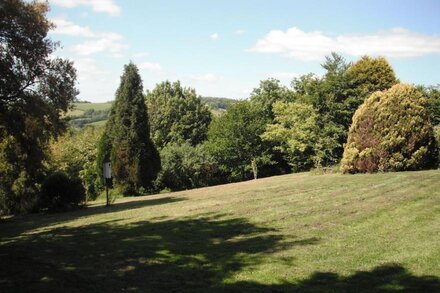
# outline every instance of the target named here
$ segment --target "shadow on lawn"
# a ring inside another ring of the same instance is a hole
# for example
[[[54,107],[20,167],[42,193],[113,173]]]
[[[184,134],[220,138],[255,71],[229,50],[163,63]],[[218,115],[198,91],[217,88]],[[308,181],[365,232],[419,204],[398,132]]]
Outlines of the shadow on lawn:
[[[278,285],[267,285],[250,282],[241,282],[235,283],[228,287],[225,287],[225,291],[232,292],[363,292],[400,292],[440,292],[440,279],[436,276],[416,276],[407,271],[402,265],[392,263],[376,267],[370,271],[360,271],[348,276],[341,276],[335,273],[329,272],[316,272],[306,279],[294,284],[285,283]]]
[[[101,205],[89,206],[79,209],[62,213],[38,214],[29,214],[14,217],[0,221],[0,229],[2,229],[3,236],[10,237],[16,237],[23,233],[37,228],[61,223],[73,220],[78,218],[107,213],[119,212],[127,210],[141,208],[150,206],[161,205],[178,202],[186,200],[185,198],[168,196],[169,197],[153,198],[137,199],[132,201],[124,202],[118,202],[114,203],[109,206]]]
[[[230,283],[224,282],[234,274],[244,270],[250,271],[276,251],[290,249],[300,246],[317,244],[321,241],[316,238],[287,240],[282,238],[276,230],[257,226],[241,218],[229,219],[222,215],[205,215],[204,217],[125,224],[114,221],[80,227],[63,227],[27,236],[0,246],[0,288],[5,292],[176,292],[237,292],[250,291],[273,292],[326,292],[378,292],[409,291],[432,292],[439,289],[439,279],[435,277],[415,277],[398,264],[375,268],[369,272],[360,272],[348,277],[343,277],[333,273],[316,273],[308,279],[296,284],[267,285],[253,282],[242,282]]]

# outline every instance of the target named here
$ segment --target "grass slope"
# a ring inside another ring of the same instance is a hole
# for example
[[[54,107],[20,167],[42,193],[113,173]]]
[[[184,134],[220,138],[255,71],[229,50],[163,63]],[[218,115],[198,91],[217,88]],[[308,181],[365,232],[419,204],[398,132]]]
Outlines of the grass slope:
[[[74,103],[74,106],[72,110],[67,113],[68,116],[79,116],[83,115],[85,111],[92,109],[97,111],[98,110],[107,110],[111,108],[112,104],[112,102],[108,102],[104,103]]]
[[[0,287],[2,292],[158,292],[208,292],[234,292],[253,291],[260,292],[440,292],[440,170],[362,175],[311,175],[307,173],[281,176],[240,183],[167,194],[123,199],[108,208],[97,205],[75,212],[50,215],[33,215],[9,219],[0,224]]]

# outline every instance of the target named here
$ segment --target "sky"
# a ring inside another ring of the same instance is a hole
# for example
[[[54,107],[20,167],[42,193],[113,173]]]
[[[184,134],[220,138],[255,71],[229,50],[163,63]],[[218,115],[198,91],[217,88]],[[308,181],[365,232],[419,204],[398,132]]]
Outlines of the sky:
[[[50,8],[48,17],[57,27],[48,34],[50,38],[61,42],[61,46],[54,55],[74,61],[78,76],[79,99],[94,102],[104,102],[113,100],[125,64],[131,61],[138,66],[144,85],[144,90],[153,89],[156,84],[165,80],[175,81],[180,79],[182,86],[195,88],[199,95],[245,99],[261,81],[270,77],[278,79],[287,86],[294,77],[311,72],[319,75],[323,73],[321,66],[325,57],[333,51],[342,54],[350,63],[365,55],[386,57],[402,82],[429,85],[440,84],[440,1],[417,0],[349,1],[286,1],[234,0],[211,1],[99,0],[49,0]]]

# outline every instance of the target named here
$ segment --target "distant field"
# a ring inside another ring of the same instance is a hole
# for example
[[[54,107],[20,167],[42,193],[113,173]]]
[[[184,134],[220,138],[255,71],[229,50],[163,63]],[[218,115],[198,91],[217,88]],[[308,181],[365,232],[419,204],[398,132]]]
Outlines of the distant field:
[[[86,125],[95,126],[104,126],[107,121],[108,120],[100,120],[102,121],[98,121],[91,123],[90,123]]]
[[[86,209],[62,214],[22,216],[0,222],[0,286],[2,292],[440,292],[440,170],[415,172],[387,173],[370,175],[313,175],[306,173],[280,176],[239,183],[159,195],[120,199],[108,209],[97,203]]]
[[[79,116],[83,114],[87,110],[93,109],[96,110],[107,110],[111,108],[112,102],[108,102],[106,103],[74,103],[74,107],[73,110],[69,111],[67,115],[70,116]]]
[[[98,126],[104,125],[107,120],[108,112],[111,108],[112,102],[106,103],[74,103],[73,109],[68,112],[67,115],[70,119],[70,124],[74,127],[83,127],[87,125],[91,125]]]
[[[105,103],[75,103],[75,107],[80,110],[85,111],[90,109],[99,110],[107,110],[111,108],[112,104],[112,102],[107,102]]]

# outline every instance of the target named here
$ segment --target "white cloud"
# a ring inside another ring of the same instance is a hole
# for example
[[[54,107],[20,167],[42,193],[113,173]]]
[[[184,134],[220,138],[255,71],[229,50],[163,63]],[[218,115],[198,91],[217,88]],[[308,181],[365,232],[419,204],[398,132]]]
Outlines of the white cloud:
[[[105,52],[109,52],[114,57],[121,57],[121,53],[124,49],[128,48],[128,45],[124,43],[124,38],[120,35],[116,33],[100,33],[98,38],[75,45],[72,50],[76,53],[83,56],[88,56],[96,53]]]
[[[85,37],[90,39],[90,40],[74,45],[70,50],[81,56],[89,56],[96,53],[108,52],[113,57],[118,58],[123,57],[122,51],[129,47],[125,42],[124,38],[119,34],[111,32],[94,32],[88,27],[78,25],[62,17],[58,17],[51,20],[56,26],[55,28],[51,33],[55,34],[72,36]]]
[[[51,0],[51,4],[52,3],[59,6],[67,8],[73,8],[79,6],[85,6],[90,7],[93,11],[106,13],[112,16],[116,16],[120,15],[121,11],[120,7],[115,4],[113,0]]]
[[[88,37],[92,37],[96,36],[89,27],[86,27],[80,26],[63,18],[55,18],[51,20],[56,26],[52,33],[55,34],[74,36]]]
[[[143,69],[154,72],[158,72],[162,71],[162,67],[159,63],[155,63],[145,62],[139,65],[140,70],[141,69]]]
[[[255,46],[249,51],[268,53],[277,53],[301,60],[307,61],[320,60],[333,51],[354,56],[369,55],[378,55],[388,57],[400,58],[415,57],[435,53],[440,53],[440,36],[431,36],[413,32],[402,28],[397,28],[372,34],[344,34],[333,36],[317,31],[309,32],[305,32],[293,26],[286,31],[276,30],[272,30],[262,39],[258,40]]]
[[[211,73],[206,73],[208,74],[200,75],[192,75],[190,78],[195,81],[202,82],[213,82],[218,80],[218,77],[215,75]]]
[[[216,40],[219,39],[219,34],[218,33],[214,33],[210,35],[210,37],[212,40]]]
[[[106,69],[93,58],[87,57],[81,57],[79,58],[73,58],[75,68],[77,69],[78,75],[78,87],[80,91],[79,99],[97,102],[105,102],[114,99],[114,94],[119,83],[120,82],[115,83],[119,74]]]
[[[104,71],[98,68],[95,59],[91,58],[80,58],[74,60],[74,65],[78,72],[78,81],[79,81],[95,80],[108,74]]]
[[[246,30],[242,29],[237,29],[234,33],[238,35],[240,35],[246,33]]]

